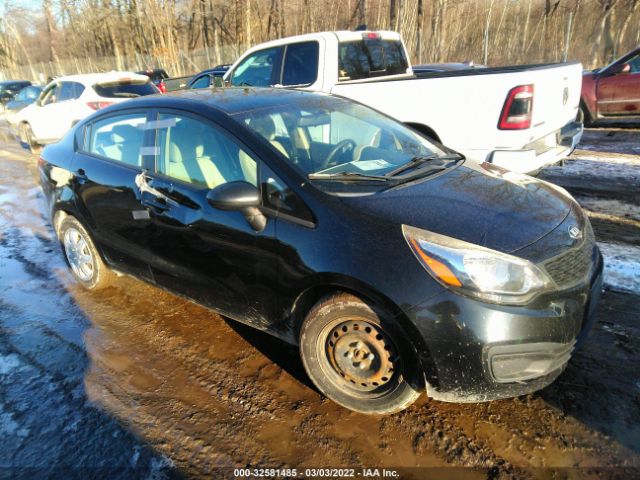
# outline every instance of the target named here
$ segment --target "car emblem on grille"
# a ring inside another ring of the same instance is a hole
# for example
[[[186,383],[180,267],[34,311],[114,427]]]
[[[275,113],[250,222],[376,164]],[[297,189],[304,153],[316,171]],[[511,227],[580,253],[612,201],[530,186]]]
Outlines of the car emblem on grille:
[[[582,237],[582,233],[579,228],[575,225],[571,225],[568,230],[569,234],[572,239],[579,239]]]
[[[563,91],[563,105],[566,105],[568,100],[569,94],[569,92],[568,87],[565,87]]]

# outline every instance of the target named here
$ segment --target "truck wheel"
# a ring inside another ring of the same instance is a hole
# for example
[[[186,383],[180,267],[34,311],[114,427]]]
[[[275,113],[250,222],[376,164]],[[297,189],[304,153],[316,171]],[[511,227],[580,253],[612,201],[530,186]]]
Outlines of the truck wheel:
[[[579,109],[576,119],[577,121],[582,123],[586,127],[591,125],[592,123],[591,115],[584,105],[581,102]]]
[[[300,336],[300,351],[303,363],[308,375],[319,390],[330,399],[346,408],[365,414],[388,414],[400,411],[408,407],[419,397],[422,387],[419,365],[408,338],[396,324],[352,294],[341,293],[326,297],[318,302],[307,315],[302,326]]]
[[[20,130],[20,136],[21,142],[27,146],[32,154],[38,154],[42,151],[42,146],[38,144],[35,140],[33,132],[29,124],[27,123],[22,123]]]
[[[62,222],[58,230],[58,234],[65,258],[76,280],[84,287],[90,290],[97,290],[105,288],[112,284],[116,276],[103,262],[90,236],[80,222],[71,216],[67,216]]]

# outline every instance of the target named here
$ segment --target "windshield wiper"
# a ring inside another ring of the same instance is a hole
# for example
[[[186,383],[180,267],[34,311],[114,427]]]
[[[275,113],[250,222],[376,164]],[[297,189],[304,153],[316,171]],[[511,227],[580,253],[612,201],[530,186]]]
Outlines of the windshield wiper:
[[[309,173],[308,178],[312,180],[316,179],[321,180],[342,180],[351,181],[366,180],[386,182],[389,178],[385,176],[375,175],[370,175],[356,172],[346,171],[347,172],[327,173]]]
[[[434,160],[456,160],[464,158],[458,154],[442,155],[439,156],[434,154],[435,155],[421,156],[416,156],[406,163],[389,172],[384,176],[389,177],[394,177],[406,171],[414,168],[424,163]],[[447,167],[443,165],[434,165],[429,171],[438,171],[443,170]]]

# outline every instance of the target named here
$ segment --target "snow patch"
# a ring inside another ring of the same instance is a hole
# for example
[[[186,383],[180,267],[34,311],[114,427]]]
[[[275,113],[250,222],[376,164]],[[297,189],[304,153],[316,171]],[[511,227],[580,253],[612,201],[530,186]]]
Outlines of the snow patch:
[[[5,411],[2,404],[0,404],[0,433],[8,435],[16,435],[22,438],[26,438],[30,432],[28,428],[22,427],[14,420],[12,414],[9,412]]]
[[[167,457],[163,456],[158,457],[160,458],[151,458],[149,475],[146,478],[146,480],[159,480],[163,479],[168,478],[167,471],[175,468],[173,461]]]
[[[12,371],[17,369],[22,365],[17,355],[13,354],[10,354],[5,356],[0,355],[0,375],[4,375],[8,374]]]
[[[590,211],[640,221],[640,206],[613,199],[604,199],[580,196],[575,196],[575,198],[581,206],[583,208]]]
[[[640,166],[640,156],[628,154],[605,154],[593,155],[579,153],[573,155],[567,159],[569,163],[573,161],[586,161],[604,163],[609,163],[625,165],[631,165]]]
[[[546,168],[544,171],[559,176],[572,176],[593,178],[601,179],[605,177],[619,179],[626,181],[633,180],[640,182],[640,157],[631,161],[627,159],[620,161],[611,157],[597,159],[596,157],[588,159],[582,158],[568,160],[564,166],[554,166]]]
[[[614,244],[602,242],[597,242],[604,258],[604,272],[603,281],[604,285],[612,290],[637,294],[640,295],[640,246]]]

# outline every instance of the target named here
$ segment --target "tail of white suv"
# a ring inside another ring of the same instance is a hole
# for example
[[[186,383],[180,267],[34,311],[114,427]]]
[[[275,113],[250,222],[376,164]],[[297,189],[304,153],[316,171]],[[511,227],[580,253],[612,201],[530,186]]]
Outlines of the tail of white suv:
[[[100,108],[132,98],[159,92],[148,77],[130,72],[110,72],[98,74],[88,74],[58,77],[46,86],[37,101],[20,112],[18,122],[18,129],[21,141],[33,151],[37,151],[41,145],[56,142],[75,124]]]

